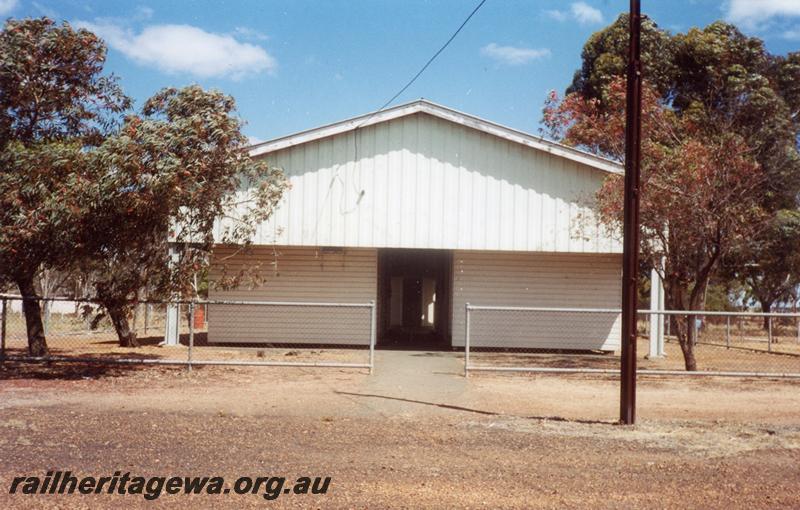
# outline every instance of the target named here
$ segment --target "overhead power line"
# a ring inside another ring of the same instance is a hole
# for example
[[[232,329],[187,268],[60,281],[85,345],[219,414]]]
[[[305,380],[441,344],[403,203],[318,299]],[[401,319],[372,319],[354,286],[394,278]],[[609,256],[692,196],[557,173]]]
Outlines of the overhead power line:
[[[371,116],[381,111],[389,105],[408,89],[422,74],[432,63],[449,45],[484,4],[487,0],[481,0],[473,10],[450,37],[433,55],[413,77],[409,82],[404,85],[401,89],[369,117],[362,122],[363,123],[368,121]]]
[[[358,163],[359,173],[360,171],[360,160],[358,156],[359,150],[358,144],[359,128],[369,121],[373,117],[387,107],[412,85],[433,62],[450,44],[466,25],[470,20],[486,2],[486,0],[481,0],[478,4],[441,47],[435,52],[415,75],[393,96],[387,101],[377,110],[373,112],[363,120],[354,128],[353,143],[353,147],[354,151],[353,160]],[[353,188],[357,195],[357,199],[354,208],[342,212],[346,214],[355,210],[360,203],[365,193],[365,189]],[[339,168],[337,167],[329,185],[328,195],[326,195],[326,201],[334,183],[338,179],[344,187],[344,182],[339,175]]]

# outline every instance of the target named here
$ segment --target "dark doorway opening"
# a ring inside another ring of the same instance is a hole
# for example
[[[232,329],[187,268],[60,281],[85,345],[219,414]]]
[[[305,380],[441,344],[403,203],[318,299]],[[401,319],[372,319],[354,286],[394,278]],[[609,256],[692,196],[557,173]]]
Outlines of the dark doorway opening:
[[[450,321],[451,317],[452,252],[444,250],[394,249],[380,249],[378,255],[378,347],[417,349],[442,349],[451,347]]]

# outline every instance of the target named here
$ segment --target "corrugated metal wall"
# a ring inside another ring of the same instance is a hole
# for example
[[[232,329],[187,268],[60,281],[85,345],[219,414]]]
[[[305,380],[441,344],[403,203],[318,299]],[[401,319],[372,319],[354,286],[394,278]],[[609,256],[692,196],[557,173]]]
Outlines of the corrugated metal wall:
[[[603,255],[524,253],[512,253],[456,251],[453,260],[453,345],[464,346],[465,304],[493,306],[588,308],[619,308],[621,296],[621,255]],[[537,313],[525,312],[503,313],[484,311],[473,313],[471,324],[471,345],[478,347],[521,347],[614,350],[619,349],[621,320],[619,314]]]
[[[418,113],[351,132],[266,154],[268,163],[283,168],[293,184],[271,220],[258,229],[256,243],[305,246],[390,247],[600,253],[619,253],[621,245],[597,225],[588,203],[608,173],[584,165],[422,113]]]
[[[376,299],[377,250],[347,248],[338,253],[331,253],[316,248],[256,246],[247,255],[235,254],[231,247],[219,246],[215,249],[209,277],[211,281],[218,281],[224,273],[235,276],[242,267],[262,266],[259,272],[264,283],[253,288],[246,284],[230,291],[210,290],[209,298],[214,300],[279,301],[302,302],[366,303]],[[211,305],[208,314],[208,327],[209,343],[291,343],[324,344],[369,344],[369,308],[274,307],[231,305]]]

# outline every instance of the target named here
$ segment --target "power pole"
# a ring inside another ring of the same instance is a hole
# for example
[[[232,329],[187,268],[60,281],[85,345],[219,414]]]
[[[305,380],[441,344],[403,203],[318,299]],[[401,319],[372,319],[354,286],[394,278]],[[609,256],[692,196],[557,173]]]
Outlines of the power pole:
[[[639,205],[641,114],[641,95],[642,73],[640,57],[640,29],[641,25],[640,0],[630,0],[629,29],[629,46],[627,76],[626,115],[626,144],[624,194],[623,257],[621,382],[620,423],[629,425],[635,423],[636,379],[637,315],[638,262],[639,242]]]

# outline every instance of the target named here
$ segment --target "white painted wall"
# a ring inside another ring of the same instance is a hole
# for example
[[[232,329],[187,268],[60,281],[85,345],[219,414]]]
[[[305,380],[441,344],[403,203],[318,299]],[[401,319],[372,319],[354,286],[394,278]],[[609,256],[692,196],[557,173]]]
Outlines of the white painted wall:
[[[596,255],[587,254],[517,253],[459,251],[453,254],[453,346],[464,346],[465,304],[491,306],[543,307],[556,308],[619,308],[621,297],[621,256],[616,254]],[[471,322],[471,345],[477,347],[512,347],[617,350],[620,344],[621,318],[618,314],[472,311]]]
[[[215,249],[209,277],[212,282],[218,280],[225,271],[235,275],[243,266],[252,267],[260,264],[263,283],[254,287],[246,284],[234,290],[224,291],[210,289],[209,300],[367,303],[376,299],[377,279],[377,252],[373,249],[346,249],[338,253],[326,253],[317,248],[257,246],[245,255],[234,253],[230,247],[220,246]],[[338,308],[231,305],[210,305],[208,312],[208,340],[213,343],[279,343],[368,345],[370,337],[370,308]]]
[[[476,305],[589,308],[619,308],[621,255],[613,254],[517,253],[477,251],[456,251],[453,256],[452,340],[454,346],[464,346],[464,306],[466,302]],[[216,282],[225,271],[234,275],[243,267],[260,266],[264,283],[255,287],[245,285],[230,291],[210,290],[210,300],[222,300],[367,303],[377,298],[377,249],[346,248],[339,253],[328,253],[318,248],[282,246],[275,247],[257,246],[246,255],[233,255],[232,248],[221,246],[215,250],[209,279]],[[367,344],[369,340],[369,309],[280,308],[238,305],[210,305],[208,312],[208,336],[211,343]],[[618,314],[565,314],[559,315],[537,314],[504,315],[491,312],[473,312],[472,341],[475,346],[615,350],[619,348],[620,319]]]
[[[594,221],[588,203],[608,172],[423,113],[415,114],[269,153],[263,156],[270,164],[283,168],[292,184],[272,218],[257,231],[255,243],[301,246],[388,247],[593,253],[619,253],[622,247]]]

